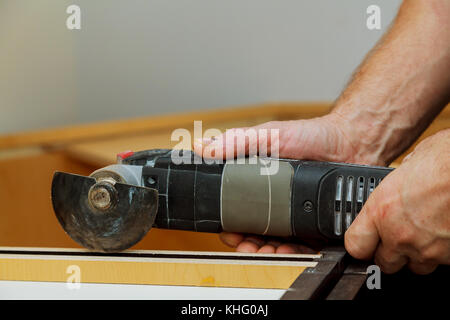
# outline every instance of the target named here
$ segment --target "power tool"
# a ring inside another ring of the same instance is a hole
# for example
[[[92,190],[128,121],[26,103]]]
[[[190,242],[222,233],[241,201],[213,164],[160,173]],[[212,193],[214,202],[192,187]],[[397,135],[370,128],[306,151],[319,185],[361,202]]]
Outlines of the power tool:
[[[203,159],[189,150],[154,149],[136,152],[126,152],[118,154],[118,163],[95,171],[89,177],[55,171],[51,189],[53,207],[57,218],[68,235],[79,244],[91,250],[106,252],[117,252],[131,247],[143,238],[152,227],[215,233],[223,231],[320,241],[343,241],[344,233],[361,210],[366,200],[383,178],[391,172],[392,168],[328,162],[256,157],[218,161]]]

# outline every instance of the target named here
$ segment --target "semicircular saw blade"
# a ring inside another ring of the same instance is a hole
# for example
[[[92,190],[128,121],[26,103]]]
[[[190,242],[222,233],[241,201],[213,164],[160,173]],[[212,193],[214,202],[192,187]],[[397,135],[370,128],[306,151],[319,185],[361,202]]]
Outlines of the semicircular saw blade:
[[[114,184],[117,195],[116,205],[102,211],[97,210],[90,205],[88,198],[90,188],[97,183],[94,178],[60,172],[55,172],[52,183],[52,202],[55,213],[60,223],[67,234],[80,245],[92,250],[108,252],[115,252],[127,249],[135,244],[143,238],[151,228],[156,217],[158,205],[158,192],[154,189],[119,183]]]

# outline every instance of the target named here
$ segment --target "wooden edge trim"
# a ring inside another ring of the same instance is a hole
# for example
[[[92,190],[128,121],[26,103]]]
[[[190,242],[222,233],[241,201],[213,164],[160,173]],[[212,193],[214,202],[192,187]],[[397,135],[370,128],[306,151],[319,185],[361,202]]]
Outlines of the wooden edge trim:
[[[355,299],[361,290],[362,286],[365,284],[367,277],[367,268],[368,264],[359,262],[348,265],[345,270],[341,278],[340,278],[335,286],[327,296],[326,300],[351,300]]]
[[[309,267],[304,270],[281,298],[281,300],[308,300],[321,299],[326,297],[326,295],[333,286],[344,271],[345,264],[344,260],[346,253],[343,248],[333,248],[322,251],[323,257],[318,260],[318,264],[314,267]]]
[[[34,258],[53,257],[78,258],[87,259],[91,258],[96,259],[120,259],[122,258],[139,260],[140,259],[179,259],[197,261],[211,260],[246,261],[260,262],[264,263],[277,262],[281,263],[296,262],[300,263],[307,262],[313,262],[312,265],[317,265],[316,261],[322,256],[319,254],[259,254],[232,252],[186,251],[164,250],[128,250],[116,253],[108,253],[92,251],[85,249],[61,248],[43,248],[21,247],[0,247],[0,256],[26,256]]]

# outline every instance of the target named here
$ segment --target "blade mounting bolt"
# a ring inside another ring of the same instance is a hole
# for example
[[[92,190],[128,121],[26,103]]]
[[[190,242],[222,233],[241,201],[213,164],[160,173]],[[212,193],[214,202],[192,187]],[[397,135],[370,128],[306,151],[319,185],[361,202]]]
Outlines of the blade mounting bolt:
[[[115,189],[113,185],[105,181],[97,183],[90,188],[88,195],[88,199],[90,204],[95,208],[102,211],[109,210],[107,209],[111,208],[116,201],[117,197],[116,195],[117,191]]]

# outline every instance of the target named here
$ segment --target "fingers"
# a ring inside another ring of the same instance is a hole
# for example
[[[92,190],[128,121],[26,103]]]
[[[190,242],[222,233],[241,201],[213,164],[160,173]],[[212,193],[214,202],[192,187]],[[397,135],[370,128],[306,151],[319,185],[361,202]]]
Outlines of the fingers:
[[[249,242],[253,243],[259,247],[263,246],[266,242],[262,237],[254,235],[249,235],[244,238],[243,242]]]
[[[279,246],[283,243],[277,240],[268,240],[258,251],[258,253],[280,253],[277,251]]]
[[[397,272],[407,265],[410,270],[414,273],[424,275],[432,273],[438,266],[437,263],[420,262],[412,260],[410,261],[407,256],[392,248],[389,248],[382,243],[380,243],[375,254],[374,263],[378,265],[383,272],[388,274],[392,274]]]
[[[248,241],[243,241],[236,247],[236,251],[238,252],[247,253],[256,253],[259,249],[260,247],[256,244],[254,242]]]
[[[379,243],[380,239],[376,225],[373,219],[374,214],[370,211],[374,209],[369,202],[372,198],[369,198],[368,201],[349,228],[346,232],[344,237],[345,241],[345,247],[351,256],[357,259],[367,260],[372,258]]]
[[[276,247],[272,245],[265,245],[261,247],[257,252],[258,253],[266,253],[271,254],[276,253]]]
[[[262,247],[267,243],[263,238],[258,236],[252,235],[245,235],[237,233],[223,232],[219,234],[219,236],[222,242],[231,247],[237,249],[235,250],[239,252],[256,253]],[[268,248],[265,248],[264,251],[268,251]],[[267,244],[270,244],[269,241]]]
[[[416,274],[427,274],[433,272],[442,258],[442,252],[446,252],[444,242],[438,235],[434,226],[427,225],[429,218],[425,219],[430,213],[424,209],[422,214],[418,214],[421,202],[417,203],[413,197],[411,202],[411,193],[416,197],[416,189],[407,189],[411,184],[406,180],[410,174],[408,164],[412,164],[415,159],[413,155],[391,174],[385,178],[370,196],[362,210],[348,230],[345,235],[345,246],[350,255],[358,259],[369,259],[373,256],[375,262],[384,273],[392,274],[407,266]]]
[[[225,232],[223,232],[219,234],[219,237],[223,243],[224,242],[227,245],[233,248],[235,248],[243,241],[244,237],[242,234]]]
[[[243,241],[237,248],[237,252],[258,253],[266,253],[289,254],[296,254],[315,253],[313,250],[301,245],[291,244],[283,244],[279,245],[271,243],[270,242],[259,247],[257,244],[251,241]]]
[[[236,251],[240,252],[251,253],[275,253],[276,248],[279,244],[275,242],[271,241],[266,242],[262,237],[257,236],[253,235],[249,235],[244,237],[241,243],[236,247]]]
[[[278,143],[279,130],[286,130],[285,125],[280,128],[278,122],[269,122],[256,126],[252,127],[236,128],[228,130],[223,134],[213,138],[214,139],[203,139],[194,141],[193,149],[196,153],[206,158],[219,159],[233,158],[248,155],[256,155],[260,153],[264,153],[264,155],[270,155],[272,149],[276,148],[276,152],[278,152]]]
[[[284,244],[275,238],[252,235],[244,235],[236,233],[223,232],[219,234],[220,239],[227,245],[236,249],[237,252],[252,253],[270,253],[293,254],[297,253],[308,254],[314,254],[316,251],[306,246],[299,244]]]
[[[420,263],[412,261],[410,263],[409,261],[408,267],[413,273],[424,275],[432,273],[438,266],[438,264],[430,263]]]
[[[408,258],[397,251],[395,249],[389,248],[382,243],[380,243],[376,251],[374,260],[376,265],[378,265],[382,271],[388,274],[391,274],[396,272],[403,268],[404,265],[408,263]]]
[[[312,254],[316,253],[314,250],[305,246],[297,244],[285,244],[281,245],[277,248],[276,253],[285,254]]]
[[[312,159],[324,161],[332,161],[347,162],[354,158],[354,149],[342,132],[340,125],[342,120],[333,113],[324,116],[306,120],[272,121],[251,127],[230,129],[212,139],[203,140],[199,139],[194,141],[193,148],[196,153],[206,159],[220,160],[240,157],[246,155],[255,155],[297,159]]]

